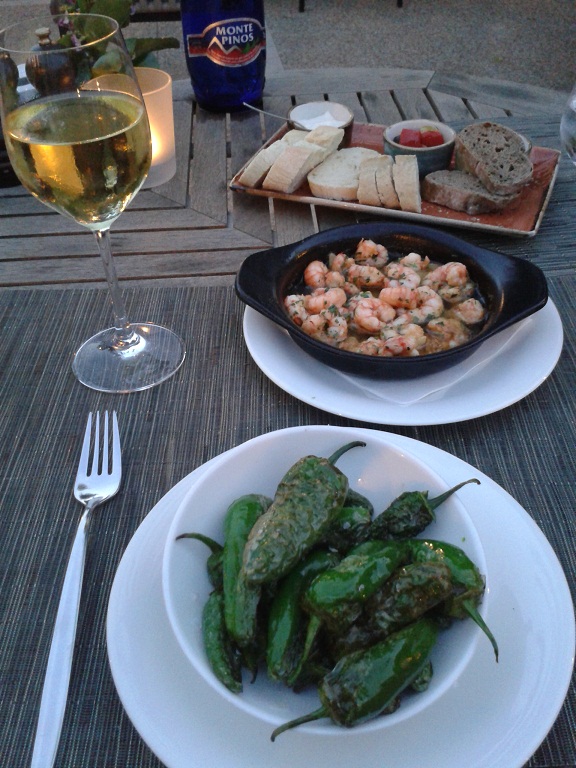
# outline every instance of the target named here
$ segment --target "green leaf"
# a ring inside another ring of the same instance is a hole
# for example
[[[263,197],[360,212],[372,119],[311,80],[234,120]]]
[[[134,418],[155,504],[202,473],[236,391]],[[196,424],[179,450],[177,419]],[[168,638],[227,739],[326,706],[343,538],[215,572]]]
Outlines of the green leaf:
[[[113,18],[118,22],[121,27],[127,27],[130,21],[130,14],[131,0],[78,0],[77,4],[80,12],[99,14]]]
[[[125,41],[134,65],[137,66],[141,65],[146,57],[151,53],[157,51],[167,49],[179,48],[180,44],[177,38],[169,37],[163,38],[127,38]]]

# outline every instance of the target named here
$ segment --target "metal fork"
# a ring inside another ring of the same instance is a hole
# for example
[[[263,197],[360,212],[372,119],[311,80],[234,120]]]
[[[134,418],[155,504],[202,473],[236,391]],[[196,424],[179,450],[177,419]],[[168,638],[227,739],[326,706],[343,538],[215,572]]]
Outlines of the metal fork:
[[[72,546],[64,581],[51,644],[41,702],[31,768],[51,768],[56,757],[67,699],[82,586],[87,537],[92,510],[116,494],[121,484],[121,447],[116,412],[112,412],[112,436],[111,469],[109,465],[109,418],[106,410],[103,420],[103,434],[100,438],[100,413],[96,413],[94,433],[92,440],[93,413],[89,413],[74,489],[74,496],[85,508]]]

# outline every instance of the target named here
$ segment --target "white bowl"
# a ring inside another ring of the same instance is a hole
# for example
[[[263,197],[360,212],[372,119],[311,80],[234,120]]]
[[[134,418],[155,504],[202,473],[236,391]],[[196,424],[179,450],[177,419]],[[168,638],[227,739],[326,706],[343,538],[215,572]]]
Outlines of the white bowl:
[[[351,440],[364,439],[367,446],[355,448],[342,456],[337,465],[349,478],[350,486],[369,497],[378,513],[405,490],[429,490],[432,497],[447,490],[446,484],[424,464],[409,453],[395,447],[382,432],[362,433],[359,439],[356,429],[324,426],[310,426],[280,430],[254,438],[225,455],[205,473],[188,493],[177,510],[168,535],[163,558],[163,594],[171,627],[186,657],[206,682],[232,704],[258,718],[275,726],[314,710],[320,705],[315,689],[296,694],[287,688],[268,679],[264,669],[253,684],[246,680],[242,694],[233,694],[216,679],[208,663],[204,649],[201,628],[202,609],[211,589],[206,573],[207,547],[195,540],[175,538],[181,533],[200,532],[223,543],[223,517],[230,503],[243,494],[258,493],[273,496],[278,483],[288,468],[306,454],[326,456]],[[480,632],[471,620],[456,622],[440,635],[432,655],[434,675],[428,691],[405,697],[398,711],[352,728],[354,733],[390,727],[430,706],[455,683],[472,657]],[[425,535],[461,546],[486,576],[486,564],[482,546],[475,528],[456,493],[438,508],[436,521],[427,528]],[[351,732],[326,719],[298,727],[310,733],[332,735]],[[474,493],[474,485],[459,493]],[[481,612],[485,609],[486,595]]]
[[[289,122],[296,127],[311,130],[317,127],[324,125],[346,129],[352,125],[354,116],[350,109],[344,105],[339,103],[323,101],[305,103],[294,107],[289,111],[288,118]]]

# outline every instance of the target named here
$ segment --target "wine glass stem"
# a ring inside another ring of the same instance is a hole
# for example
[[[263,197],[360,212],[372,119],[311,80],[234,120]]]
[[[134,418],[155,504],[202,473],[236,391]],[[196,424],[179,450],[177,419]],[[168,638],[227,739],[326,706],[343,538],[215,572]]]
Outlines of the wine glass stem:
[[[111,249],[109,228],[95,232],[99,252],[103,263],[109,290],[114,320],[115,331],[113,345],[120,347],[126,347],[138,342],[139,337],[130,327],[121,290],[119,284]]]

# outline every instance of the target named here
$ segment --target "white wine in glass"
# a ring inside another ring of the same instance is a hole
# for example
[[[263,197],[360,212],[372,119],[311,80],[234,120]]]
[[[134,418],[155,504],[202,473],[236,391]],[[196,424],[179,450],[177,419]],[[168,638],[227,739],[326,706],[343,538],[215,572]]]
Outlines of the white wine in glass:
[[[111,254],[109,228],[143,185],[151,163],[150,131],[144,103],[118,24],[111,18],[89,14],[67,14],[19,23],[0,31],[0,89],[5,142],[12,166],[23,186],[44,203],[95,233],[112,301],[114,327],[101,332],[84,343],[75,354],[72,367],[77,378],[88,387],[101,391],[126,393],[146,389],[168,379],[183,363],[185,352],[181,339],[170,330],[150,323],[129,323]]]

